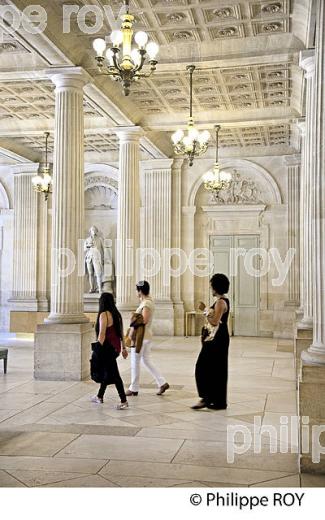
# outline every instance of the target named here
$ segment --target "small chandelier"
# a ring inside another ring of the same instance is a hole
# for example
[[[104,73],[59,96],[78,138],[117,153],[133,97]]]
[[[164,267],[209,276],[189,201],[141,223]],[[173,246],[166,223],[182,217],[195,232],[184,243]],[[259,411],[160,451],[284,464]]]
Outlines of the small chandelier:
[[[50,166],[48,160],[48,140],[50,133],[45,131],[45,164],[41,169],[40,173],[32,178],[33,189],[37,192],[44,193],[46,202],[48,200],[48,196],[51,192],[52,184],[52,178],[50,174]]]
[[[220,128],[220,125],[215,125],[216,135],[216,160],[213,169],[204,174],[202,178],[205,188],[209,191],[213,191],[217,192],[223,189],[229,188],[232,178],[231,173],[221,170],[220,167],[218,155],[219,141],[218,137]]]
[[[210,138],[210,133],[206,130],[199,132],[195,127],[192,114],[193,110],[193,73],[195,69],[195,65],[190,65],[185,69],[189,71],[190,77],[190,115],[187,127],[187,133],[185,136],[183,130],[179,129],[172,136],[172,141],[174,146],[174,150],[177,155],[187,155],[189,160],[189,166],[193,165],[194,158],[201,156],[205,153],[208,147],[208,142]]]
[[[134,15],[129,14],[129,0],[125,0],[124,4],[127,12],[121,16],[122,22],[120,30],[114,30],[109,37],[113,46],[107,49],[106,41],[101,38],[94,39],[93,46],[96,53],[96,60],[100,73],[112,76],[112,79],[122,82],[123,91],[125,96],[129,96],[131,83],[136,80],[143,77],[149,77],[156,69],[157,61],[155,59],[159,51],[159,46],[153,41],[148,43],[148,35],[143,31],[138,31],[134,37],[137,47],[132,48],[133,28]],[[148,55],[151,68],[149,73],[140,73],[146,61],[146,54]],[[122,53],[120,53],[120,46],[122,43]],[[105,66],[105,58],[108,62]]]

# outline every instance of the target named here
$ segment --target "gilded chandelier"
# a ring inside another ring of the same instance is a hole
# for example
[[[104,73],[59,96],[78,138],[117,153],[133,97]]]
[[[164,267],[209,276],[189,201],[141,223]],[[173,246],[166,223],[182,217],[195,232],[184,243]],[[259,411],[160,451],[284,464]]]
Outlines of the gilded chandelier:
[[[216,135],[216,160],[213,169],[204,174],[202,178],[204,183],[205,188],[209,191],[219,191],[223,189],[227,189],[230,185],[232,178],[231,174],[229,172],[223,171],[220,167],[218,155],[219,141],[219,135],[220,125],[215,125]]]
[[[122,82],[123,91],[125,96],[129,96],[131,83],[140,78],[145,77],[149,77],[156,69],[157,62],[156,57],[159,51],[159,47],[156,43],[152,41],[148,43],[148,35],[143,31],[139,31],[135,34],[134,39],[137,46],[132,47],[133,37],[133,28],[134,16],[129,13],[129,0],[125,0],[124,4],[127,12],[121,16],[122,22],[120,30],[114,30],[110,36],[112,47],[107,47],[106,41],[101,38],[94,39],[93,46],[97,56],[95,57],[100,73],[110,76],[115,80]],[[146,73],[141,73],[148,55],[150,67],[150,72]]]
[[[206,130],[200,132],[195,128],[193,116],[193,73],[195,69],[195,65],[188,65],[187,69],[190,75],[190,115],[187,127],[187,132],[185,135],[183,130],[179,129],[172,136],[172,141],[174,146],[174,150],[177,155],[187,155],[189,162],[189,166],[193,165],[194,158],[201,156],[207,151],[210,136],[209,132]]]
[[[50,166],[48,160],[48,140],[50,133],[48,132],[44,132],[45,140],[45,163],[40,170],[39,174],[32,178],[33,189],[37,192],[44,193],[45,197],[45,200],[47,200],[48,196],[51,192],[52,184],[52,178],[50,174]]]

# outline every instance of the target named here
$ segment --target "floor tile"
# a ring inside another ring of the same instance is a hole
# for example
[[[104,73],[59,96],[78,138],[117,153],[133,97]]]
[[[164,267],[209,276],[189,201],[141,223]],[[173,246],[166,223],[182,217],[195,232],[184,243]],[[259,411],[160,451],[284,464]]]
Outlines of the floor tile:
[[[261,453],[255,453],[251,448],[244,453],[235,455],[234,462],[227,462],[227,446],[220,442],[210,442],[186,440],[174,459],[173,463],[184,463],[196,465],[205,465],[225,467],[229,465],[239,468],[252,468],[261,467],[266,470],[295,472],[297,465],[297,455],[289,453],[284,454],[280,453],[270,453],[270,450],[265,446],[262,447]]]
[[[84,473],[82,474],[90,473],[95,474],[107,463],[107,459],[90,459],[72,458],[74,457],[63,459],[63,458],[22,456],[0,456],[0,469],[11,471],[12,470],[25,470],[48,471],[58,471],[65,472]]]
[[[56,456],[61,457],[102,458],[117,460],[155,461],[170,462],[176,454],[182,444],[181,440],[160,439],[158,444],[157,439],[151,439],[135,437],[130,438],[126,437],[82,435],[76,440],[71,443]]]
[[[78,437],[77,435],[73,434],[61,433],[27,432],[20,432],[0,431],[0,455],[6,455],[47,456],[51,456]]]
[[[319,474],[310,474],[302,473],[301,476],[301,486],[304,487],[324,487],[325,489],[325,475]]]
[[[7,471],[0,470],[0,488],[11,487],[9,488],[16,487],[25,487],[23,483],[18,480],[11,475],[6,472]]]
[[[79,474],[69,472],[30,470],[8,470],[8,473],[29,487],[43,486],[43,485],[61,482],[65,480],[70,480],[74,478],[79,478]]]
[[[280,488],[295,488],[300,487],[300,474],[295,474],[297,475],[293,475],[289,476],[262,482],[256,484],[252,484],[251,487]]]
[[[190,481],[194,481],[222,482],[230,484],[252,484],[260,481],[274,479],[287,476],[290,472],[273,471],[269,471],[254,469],[245,469],[230,467],[213,467],[189,464],[183,464],[171,463],[173,464],[124,461],[110,461],[99,473],[108,478],[112,476],[124,476],[129,477],[134,476],[185,480]]]
[[[45,485],[44,487],[67,488],[65,487],[74,488],[81,488],[86,487],[93,488],[114,487],[118,487],[117,485],[111,482],[107,479],[102,477],[99,475],[90,475],[84,476],[78,478],[74,478],[70,480],[63,480],[63,481]]]

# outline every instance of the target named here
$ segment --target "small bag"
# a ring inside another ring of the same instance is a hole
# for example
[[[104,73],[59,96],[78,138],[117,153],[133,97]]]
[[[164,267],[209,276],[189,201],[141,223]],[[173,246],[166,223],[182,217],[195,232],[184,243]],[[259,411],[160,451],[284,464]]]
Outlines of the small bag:
[[[91,344],[92,354],[90,360],[90,371],[91,379],[97,383],[102,383],[104,379],[105,371],[103,355],[103,348],[101,344],[97,340],[97,342]]]

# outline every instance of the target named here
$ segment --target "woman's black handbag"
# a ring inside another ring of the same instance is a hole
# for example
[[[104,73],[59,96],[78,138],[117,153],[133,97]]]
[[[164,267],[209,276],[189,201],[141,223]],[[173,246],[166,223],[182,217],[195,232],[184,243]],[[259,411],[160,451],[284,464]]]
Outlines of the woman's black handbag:
[[[97,383],[114,384],[118,376],[118,371],[116,359],[120,353],[117,353],[112,345],[106,340],[102,346],[98,341],[91,344],[92,352],[90,363],[90,371],[91,379]]]
[[[105,367],[103,351],[103,346],[98,342],[96,342],[91,344],[92,353],[90,361],[90,371],[91,379],[97,383],[102,383],[104,379],[105,373]]]

